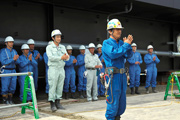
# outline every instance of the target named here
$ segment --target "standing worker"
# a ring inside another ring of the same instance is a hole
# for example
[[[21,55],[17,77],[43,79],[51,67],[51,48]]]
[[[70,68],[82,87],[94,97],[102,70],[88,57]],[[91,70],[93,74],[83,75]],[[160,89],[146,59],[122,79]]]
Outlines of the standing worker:
[[[96,101],[98,100],[97,95],[98,97],[97,84],[97,69],[102,69],[102,64],[98,57],[94,52],[95,48],[95,45],[92,43],[90,43],[88,47],[90,52],[89,54],[85,55],[85,67],[87,70],[87,85],[86,89],[87,95],[87,101],[90,101],[88,102],[92,101],[92,98],[95,102]],[[93,90],[93,95],[91,98],[91,90]]]
[[[48,97],[49,90],[48,77],[48,68],[49,70],[48,63],[48,59],[46,51],[43,55],[44,63],[45,61],[45,65],[46,71],[45,69],[46,73],[46,85],[45,92],[47,95]],[[49,45],[53,43],[53,41],[49,41],[48,44]]]
[[[152,91],[153,93],[157,93],[156,89],[154,88],[156,88],[156,84],[157,72],[156,63],[157,65],[160,61],[156,55],[154,54],[153,53],[153,46],[151,45],[150,44],[147,48],[148,52],[149,53],[144,56],[144,61],[146,64],[147,73],[146,78],[146,84],[145,89],[146,87],[146,93],[149,94],[149,89],[150,85],[152,87]]]
[[[68,99],[69,87],[70,85],[71,90],[71,94],[73,99],[75,99],[75,95],[76,87],[75,83],[76,75],[74,68],[74,64],[75,65],[77,61],[76,59],[72,54],[72,46],[68,45],[66,49],[68,54],[70,57],[71,58],[67,61],[65,61],[65,76],[64,87],[63,91],[65,94],[65,99]]]
[[[14,48],[13,50],[14,40],[11,36],[9,36],[5,38],[5,42],[6,48],[1,49],[0,59],[1,61],[2,66],[5,66],[4,71],[3,73],[7,73],[5,74],[12,73],[16,73],[16,64],[18,64],[18,60],[19,56],[16,51]],[[17,76],[13,76],[9,77],[2,77],[1,80],[1,92],[3,99],[3,103],[6,104],[13,104],[13,94],[15,93],[17,80]]]
[[[35,87],[36,92],[38,88],[38,64],[41,60],[42,61],[43,58],[42,57],[38,51],[36,50],[34,50],[35,44],[34,40],[33,39],[29,39],[27,42],[27,44],[28,44],[30,49],[29,54],[33,54],[32,55],[35,59],[37,63],[37,64],[35,67],[34,65],[33,74],[34,81]]]
[[[19,71],[22,72],[33,72],[34,65],[35,66],[37,65],[37,63],[32,55],[33,54],[29,54],[29,46],[27,44],[23,44],[21,47],[22,53],[23,53],[19,58]],[[20,101],[24,100],[23,99],[23,95],[24,87],[25,77],[27,76],[19,76],[19,79],[18,79],[20,87]],[[27,95],[27,101],[31,101],[32,99],[32,97],[30,92],[28,92]]]
[[[86,94],[86,88],[87,80],[85,76],[84,77],[85,67],[85,60],[84,62],[85,54],[85,49],[86,49],[84,45],[82,45],[79,47],[80,53],[77,57],[77,61],[76,65],[79,66],[78,71],[78,81],[79,79],[78,84],[78,90],[80,94],[80,98],[82,99],[87,97]]]
[[[109,21],[107,25],[107,29],[110,36],[110,38],[109,38],[103,42],[103,44],[102,51],[104,60],[106,65],[106,69],[105,72],[107,70],[106,74],[109,74],[110,80],[111,80],[108,88],[107,95],[106,103],[107,103],[106,115],[105,115],[107,120],[120,120],[120,114],[121,116],[124,112],[126,108],[126,96],[127,80],[125,72],[125,68],[124,60],[125,58],[129,58],[132,56],[132,52],[131,43],[133,40],[133,39],[132,35],[128,35],[127,39],[125,36],[123,39],[123,41],[121,40],[120,39],[122,32],[123,27],[118,19],[113,19]],[[110,81],[108,80],[107,80],[108,82]]]
[[[140,64],[142,64],[142,58],[140,53],[138,52],[136,52],[137,47],[136,43],[132,43],[131,48],[132,46],[133,53],[132,57],[126,60],[128,61],[130,65],[129,67],[130,83],[131,94],[134,94],[134,86],[135,88],[135,92],[136,94],[140,94],[140,91],[139,93],[138,88],[140,84],[140,75],[141,71]]]
[[[105,64],[102,54],[102,49],[101,51],[102,46],[103,45],[99,44],[97,46],[98,53],[97,54],[103,66],[101,70],[99,71],[102,73],[106,72],[105,71]],[[97,86],[98,84],[98,95],[104,97],[105,97],[105,88],[103,84],[102,86],[100,79],[100,75],[98,75]]]
[[[51,36],[53,40],[53,42],[52,44],[47,46],[46,48],[46,52],[48,57],[48,67],[49,67],[48,71],[48,75],[49,91],[49,96],[48,101],[50,101],[51,107],[52,112],[54,112],[58,109],[65,109],[61,106],[60,102],[60,99],[62,99],[62,92],[64,83],[65,73],[64,68],[65,64],[64,60],[65,61],[69,60],[69,55],[68,55],[66,50],[64,46],[60,44],[61,40],[61,34],[60,30],[57,29],[52,31]]]

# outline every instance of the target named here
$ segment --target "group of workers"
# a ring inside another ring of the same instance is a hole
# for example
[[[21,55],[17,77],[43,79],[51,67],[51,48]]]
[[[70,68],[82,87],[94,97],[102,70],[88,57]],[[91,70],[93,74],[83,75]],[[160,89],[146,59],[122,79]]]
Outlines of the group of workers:
[[[135,43],[132,43],[131,45],[133,53],[131,58],[127,59],[127,60],[129,64],[129,68],[130,84],[131,94],[140,94],[140,91],[139,93],[138,88],[140,84],[140,75],[141,71],[140,64],[142,64],[143,61],[142,60],[141,54],[138,52],[136,52],[137,46]],[[157,93],[156,89],[156,82],[157,72],[156,63],[157,65],[160,61],[156,55],[154,54],[153,53],[153,46],[151,45],[150,44],[147,48],[148,52],[149,53],[144,56],[144,61],[146,65],[146,84],[145,89],[146,87],[146,93],[149,94],[149,89],[150,85],[152,87],[152,91],[153,93]],[[135,87],[135,91],[134,89]]]
[[[20,57],[15,49],[13,49],[14,41],[14,39],[10,36],[9,36],[5,38],[5,42],[6,48],[1,49],[0,52],[0,61],[2,66],[1,73],[5,74],[12,73],[16,73],[16,66],[18,66],[19,71],[22,72],[31,72],[35,73],[33,75],[35,87],[36,92],[37,91],[38,85],[38,62],[42,60],[42,56],[40,54],[37,50],[34,50],[34,40],[30,39],[26,42],[28,43],[21,46],[22,54]],[[15,93],[17,80],[17,76],[14,76],[10,77],[2,77],[1,80],[1,92],[3,99],[3,103],[8,104],[13,104],[13,94]],[[20,87],[20,99],[22,102],[23,97],[23,93],[24,87],[25,76],[19,76],[18,80]],[[28,92],[27,101],[31,101],[31,94],[32,93]]]
[[[13,50],[14,39],[10,36],[6,37],[5,40],[6,48],[1,49],[0,54],[0,61],[3,68],[3,73],[16,73],[16,67],[17,65],[20,72],[34,72],[33,76],[35,85],[36,92],[38,88],[38,63],[44,59],[46,66],[46,92],[48,95],[48,100],[51,105],[51,109],[54,113],[58,109],[64,109],[64,107],[59,103],[62,98],[62,93],[64,93],[65,99],[68,99],[70,91],[72,98],[75,98],[76,84],[75,86],[76,73],[74,67],[78,65],[78,90],[81,98],[86,98],[89,102],[98,100],[98,96],[105,96],[105,86],[106,88],[106,98],[107,105],[106,116],[107,120],[120,120],[120,115],[122,115],[126,108],[126,97],[127,79],[125,67],[125,61],[129,62],[130,84],[131,94],[140,94],[138,90],[140,83],[140,76],[141,70],[140,65],[143,61],[140,53],[136,52],[137,46],[133,41],[133,36],[129,35],[121,40],[120,39],[122,32],[123,27],[118,19],[113,19],[108,22],[107,26],[107,30],[109,34],[109,38],[103,42],[103,45],[99,44],[97,46],[98,53],[96,54],[94,53],[95,49],[95,45],[91,42],[88,47],[89,53],[86,53],[86,48],[83,44],[79,47],[80,53],[77,57],[73,56],[72,53],[73,47],[69,45],[65,47],[61,43],[60,45],[62,33],[57,29],[53,30],[51,34],[52,40],[47,44],[46,51],[42,57],[38,51],[34,49],[35,42],[33,39],[29,39],[26,44],[21,45],[22,54],[20,57],[14,48]],[[146,78],[146,92],[149,93],[149,87],[152,87],[153,92],[158,92],[155,90],[156,84],[157,70],[156,66],[160,61],[157,56],[153,52],[153,46],[149,45],[147,48],[148,52],[144,57],[144,61],[146,64],[147,73]],[[17,76],[11,77],[1,77],[1,92],[4,104],[13,104],[13,95],[16,89],[16,84]],[[20,76],[18,80],[20,87],[20,99],[22,102],[24,85],[25,76]],[[105,73],[105,83],[109,83],[107,87],[102,84],[101,85],[100,76],[101,73]],[[27,101],[31,101],[32,99],[31,94],[32,93],[28,92]]]
[[[71,45],[69,45],[66,47],[60,44],[56,41],[60,40],[61,33],[59,30],[54,30],[51,35],[53,40],[49,42],[45,52],[42,57],[38,51],[34,50],[35,42],[33,39],[29,39],[26,44],[21,45],[22,54],[20,57],[14,48],[13,50],[14,40],[11,36],[5,37],[5,42],[6,48],[0,49],[0,61],[2,66],[3,66],[1,71],[3,74],[10,73],[16,73],[16,68],[18,65],[18,72],[33,72],[34,83],[36,92],[38,88],[38,63],[44,59],[46,71],[46,87],[45,91],[48,95],[48,100],[54,102],[57,100],[58,104],[62,96],[62,91],[63,91],[65,99],[68,99],[69,95],[69,92],[71,92],[72,98],[76,98],[75,95],[76,87],[75,83],[76,77],[76,73],[74,67],[78,65],[78,90],[81,98],[86,98],[89,102],[91,99],[91,90],[93,87],[93,100],[97,100],[98,92],[100,96],[104,96],[105,89],[103,85],[101,84],[99,75],[95,74],[91,74],[89,69],[96,69],[92,67],[97,60],[99,66],[97,66],[101,72],[104,71],[104,67],[101,65],[104,64],[102,57],[102,50],[101,52],[102,45],[100,44],[97,45],[98,53],[94,55],[96,56],[96,61],[92,60],[94,59],[92,56],[91,60],[95,62],[91,64],[91,63],[87,62],[91,59],[86,56],[85,58],[85,52],[86,48],[83,44],[79,47],[80,53],[77,58],[71,54],[73,49]],[[8,104],[14,104],[12,99],[16,89],[17,77],[13,76],[14,77],[1,77],[1,92],[3,99],[3,103]],[[25,76],[19,76],[18,80],[20,87],[20,100],[23,101],[23,96]],[[92,42],[89,46],[89,54],[93,49],[93,54],[96,47]],[[28,91],[27,101],[32,101],[31,93]],[[94,79],[92,80],[88,80],[87,84],[87,78],[92,79],[88,77],[85,77],[89,75]],[[87,71],[89,70],[88,75],[83,74]],[[58,43],[58,48],[54,43]],[[59,58],[63,56],[62,60]],[[58,36],[59,38],[55,38]],[[53,56],[59,57],[57,58]],[[55,82],[59,82],[58,84]],[[59,105],[61,108],[63,107]],[[61,88],[59,89],[56,88]],[[87,93],[86,91],[87,88]]]

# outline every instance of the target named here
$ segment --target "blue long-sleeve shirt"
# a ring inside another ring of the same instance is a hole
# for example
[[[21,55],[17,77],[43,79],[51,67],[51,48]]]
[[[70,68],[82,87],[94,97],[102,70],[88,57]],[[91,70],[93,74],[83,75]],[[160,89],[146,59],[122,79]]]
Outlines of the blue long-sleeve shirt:
[[[105,62],[102,62],[103,59],[103,56],[101,54],[103,53],[100,54],[100,53],[97,53],[98,56],[103,66],[102,66],[101,72],[105,72]],[[101,55],[101,56],[100,55]]]
[[[143,61],[142,60],[141,54],[138,52],[133,52],[133,54],[131,58],[127,59],[127,61],[128,61],[130,65],[135,65],[135,62],[140,62],[141,65]],[[139,64],[138,63],[138,65],[139,65]]]
[[[15,49],[11,49],[11,50],[7,48],[3,48],[2,50],[1,48],[0,56],[0,60],[2,65],[8,65],[4,68],[16,68],[16,64],[18,64],[18,61],[17,63],[18,59],[17,61],[13,61],[15,60],[13,59],[15,55],[18,55],[16,50]]]
[[[70,55],[70,57],[68,61],[65,61],[65,67],[66,73],[67,71],[71,73],[71,72],[75,72],[74,68],[75,64],[74,65],[73,60],[76,58],[74,56]]]
[[[35,59],[33,58],[35,57],[32,57],[32,61],[30,61],[28,57],[26,57],[23,53],[19,58],[19,71],[22,72],[33,72],[33,67],[37,65],[37,63]]]
[[[148,55],[147,53],[144,57],[144,61],[146,64],[146,68],[155,67],[156,67],[156,63],[157,65],[160,61],[157,56],[156,54],[152,54],[152,55],[148,53]],[[153,61],[153,57],[156,57],[155,61]]]
[[[36,61],[38,66],[38,62],[42,61],[43,59],[44,58],[40,55],[40,58],[36,59],[35,59],[38,54],[41,54],[36,50],[32,50],[34,51],[32,53],[30,50],[28,55],[32,54],[32,55]]]
[[[120,68],[124,68],[124,59],[126,58],[130,58],[132,55],[132,48],[130,44],[126,43],[125,43],[121,40],[119,40],[118,44],[114,39],[110,38],[106,40],[103,43],[102,51],[104,60],[105,60],[106,67],[116,67],[120,69]]]
[[[85,63],[84,58],[85,60],[85,53],[84,55],[80,54],[77,56],[77,59],[76,66],[80,67],[78,69],[78,75],[83,75],[83,74],[85,70]]]

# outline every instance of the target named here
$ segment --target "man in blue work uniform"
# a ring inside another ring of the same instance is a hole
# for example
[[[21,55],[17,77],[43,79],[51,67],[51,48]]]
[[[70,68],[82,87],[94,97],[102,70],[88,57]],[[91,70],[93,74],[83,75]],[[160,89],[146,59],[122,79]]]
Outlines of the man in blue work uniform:
[[[5,43],[7,47],[2,49],[1,50],[0,59],[1,57],[1,62],[2,66],[5,66],[3,74],[4,73],[6,74],[11,73],[16,73],[16,64],[18,64],[18,60],[19,56],[16,51],[14,48],[13,50],[14,40],[11,36],[9,36],[5,38]],[[17,80],[17,76],[12,76],[10,77],[2,77],[1,80],[1,92],[3,99],[3,103],[6,104],[13,104],[13,100],[12,100],[14,92],[15,93]]]
[[[33,54],[28,54],[29,52],[29,46],[27,44],[23,44],[21,47],[22,53],[23,53],[19,58],[19,71],[22,72],[33,72],[33,67],[37,65],[37,63],[32,55]],[[20,101],[24,100],[23,99],[23,95],[24,87],[25,77],[27,76],[19,76],[19,79],[18,79],[20,87]],[[32,99],[31,94],[32,93],[28,92],[27,97],[27,101],[31,101]]]
[[[98,53],[97,54],[103,66],[102,65],[102,69],[100,69],[100,73],[104,73],[105,71],[105,64],[102,54],[102,49],[101,51],[102,46],[103,45],[99,44],[97,46]],[[98,75],[97,85],[98,87],[98,96],[105,97],[105,88],[101,83],[100,79],[100,75]]]
[[[65,94],[65,99],[68,99],[69,87],[70,85],[71,91],[71,95],[73,99],[75,99],[75,95],[76,87],[75,83],[76,75],[74,68],[74,64],[75,65],[77,61],[76,59],[72,54],[72,48],[69,44],[66,49],[67,49],[67,52],[70,57],[71,58],[67,61],[65,61],[65,74],[64,87],[63,91]]]
[[[86,95],[86,88],[87,80],[85,76],[84,77],[85,67],[85,60],[84,62],[85,54],[85,49],[86,49],[84,45],[81,45],[79,48],[81,55],[80,53],[77,57],[77,61],[76,65],[79,67],[78,70],[78,81],[79,79],[78,84],[78,89],[80,96],[81,99],[88,97]]]
[[[32,54],[35,59],[37,63],[37,64],[35,67],[34,65],[33,74],[34,81],[35,87],[36,92],[38,88],[38,64],[41,60],[42,61],[43,58],[42,57],[38,51],[36,50],[34,50],[35,43],[33,39],[29,39],[27,42],[27,44],[28,44],[30,49],[29,54]]]
[[[156,88],[156,84],[157,72],[156,63],[157,65],[160,61],[156,55],[154,54],[153,53],[153,46],[151,45],[150,44],[147,48],[148,52],[149,53],[144,56],[144,61],[146,64],[147,73],[146,78],[146,84],[145,89],[146,87],[146,93],[149,94],[149,89],[150,85],[152,87],[152,91],[153,93],[157,93],[156,89],[154,88]]]
[[[110,84],[107,93],[107,104],[106,115],[105,115],[107,120],[120,120],[120,114],[121,116],[124,112],[126,108],[126,96],[127,80],[124,67],[124,60],[125,58],[129,58],[132,56],[132,52],[131,43],[133,40],[133,39],[132,35],[128,35],[128,38],[124,37],[123,40],[119,40],[121,36],[123,27],[118,19],[113,19],[108,22],[107,27],[108,33],[110,34],[110,38],[104,41],[103,44],[102,51],[104,60],[106,65],[106,70],[104,71],[108,70],[109,72],[107,73],[112,72],[109,75],[110,78],[113,77]],[[106,81],[108,82],[109,80],[107,79]]]
[[[48,64],[48,57],[46,51],[43,55],[44,63],[45,61],[46,74],[46,85],[45,92],[47,95],[48,97],[49,90],[48,77],[48,67],[49,69]],[[49,41],[48,44],[49,45],[53,43],[53,41]]]
[[[142,58],[140,53],[138,52],[136,52],[137,47],[138,46],[134,43],[133,42],[131,46],[133,51],[133,56],[130,58],[126,60],[129,62],[130,65],[129,66],[130,84],[131,94],[134,94],[134,86],[135,88],[135,92],[136,94],[140,94],[140,91],[139,93],[138,88],[140,84],[140,75],[141,71],[140,64],[142,64]]]

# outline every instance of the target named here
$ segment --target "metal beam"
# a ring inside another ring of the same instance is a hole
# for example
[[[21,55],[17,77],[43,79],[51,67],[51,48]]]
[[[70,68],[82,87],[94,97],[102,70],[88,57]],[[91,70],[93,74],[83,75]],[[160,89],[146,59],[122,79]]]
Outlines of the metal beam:
[[[15,76],[23,76],[28,75],[29,76],[33,75],[33,72],[28,72],[24,73],[10,73],[4,74],[0,74],[0,77],[4,77]]]
[[[15,107],[28,106],[29,104],[29,106],[33,103],[29,102],[31,103],[25,103],[12,105],[5,106],[1,106],[0,109],[5,109]]]

